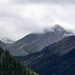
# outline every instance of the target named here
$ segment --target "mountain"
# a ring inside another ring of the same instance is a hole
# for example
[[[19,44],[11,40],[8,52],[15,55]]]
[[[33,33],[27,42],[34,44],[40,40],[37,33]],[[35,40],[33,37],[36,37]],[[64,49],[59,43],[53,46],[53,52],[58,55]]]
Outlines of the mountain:
[[[44,74],[49,75],[70,75],[69,72],[70,74],[72,70],[74,73],[74,74],[71,75],[74,75],[75,74],[74,69],[75,69],[75,62],[74,64],[75,60],[75,36],[69,36],[71,37],[66,37],[66,38],[60,41],[46,47],[42,50],[39,52],[34,53],[26,56],[21,59],[23,60],[21,60],[23,64],[27,65],[29,67],[34,70],[41,75],[46,75]],[[73,54],[74,58],[71,57]]]
[[[59,57],[55,59],[49,63],[46,64],[37,70],[35,71],[39,73],[40,73],[40,75],[42,75],[42,74],[45,75],[45,74],[48,75],[75,75],[75,48],[73,49],[69,52],[61,57]]]
[[[68,53],[63,56],[57,60],[56,61],[57,65],[61,68],[59,68],[60,72],[58,75],[75,75],[75,48],[73,49]],[[53,66],[55,65],[54,63]],[[62,68],[61,66],[62,64]],[[60,63],[60,64],[59,65],[59,63]]]
[[[0,48],[1,46],[4,50],[8,49],[5,43],[1,41],[0,42]]]
[[[19,61],[14,58],[13,59],[13,55],[12,57],[7,50],[5,52],[0,46],[0,75],[39,75],[37,74],[33,71],[28,68],[20,63]]]
[[[62,39],[66,37],[68,37],[66,36],[71,34],[71,33],[67,31],[59,25],[55,25],[53,28],[49,29],[45,29],[44,33],[33,33],[29,34],[23,38],[15,42],[11,45],[7,45],[9,48],[9,50],[12,50],[12,54],[15,56],[23,56],[29,54],[34,53],[41,50],[45,47],[49,45],[55,43],[53,42],[57,42]]]
[[[13,43],[14,41],[8,38],[4,37],[5,38],[0,38],[2,42],[3,41],[5,43]]]

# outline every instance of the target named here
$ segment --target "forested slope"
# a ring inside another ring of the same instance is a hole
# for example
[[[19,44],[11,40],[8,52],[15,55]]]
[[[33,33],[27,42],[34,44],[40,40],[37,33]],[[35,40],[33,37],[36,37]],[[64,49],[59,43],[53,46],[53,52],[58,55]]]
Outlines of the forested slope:
[[[12,56],[11,56],[7,50],[5,52],[0,46],[0,75],[39,75],[37,74],[33,71],[23,65],[17,60]]]

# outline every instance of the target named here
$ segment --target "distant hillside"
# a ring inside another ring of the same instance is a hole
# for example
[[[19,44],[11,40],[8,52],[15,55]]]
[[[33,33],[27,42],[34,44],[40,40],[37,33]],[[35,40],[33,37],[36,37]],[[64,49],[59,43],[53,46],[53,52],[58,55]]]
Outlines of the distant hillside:
[[[43,65],[43,66],[36,70],[36,73],[37,71],[40,75],[44,74],[43,75],[47,74],[45,75],[75,75],[75,48],[73,49],[68,53],[62,56],[57,58],[50,62],[48,62],[48,63]]]
[[[75,67],[75,63],[74,65],[75,59],[75,36],[71,36],[69,37],[68,37],[60,41],[49,46],[44,48],[42,51],[31,54],[26,56],[22,58],[22,63],[28,66],[32,69],[33,69],[38,73],[41,75],[43,74],[43,75],[47,74],[45,75],[59,75],[57,74],[62,75],[71,75],[69,74],[67,73],[69,72],[70,74],[73,70],[74,74],[71,74],[74,75],[75,73],[74,71]],[[74,58],[71,57],[73,54]]]
[[[4,50],[8,49],[5,43],[1,41],[0,42],[0,48],[1,46]]]
[[[33,71],[23,65],[17,60],[14,58],[13,59],[13,55],[12,57],[7,50],[5,52],[0,46],[0,75],[39,75],[37,74]]]
[[[35,33],[29,34],[23,38],[17,41],[11,45],[6,45],[10,48],[8,49],[12,51],[11,53],[15,56],[22,56],[36,52],[41,50],[45,47],[49,45],[55,43],[53,42],[57,42],[62,39],[70,35],[71,33],[67,31],[59,25],[55,25],[52,29],[48,30],[50,29],[47,30],[47,28],[44,33]]]

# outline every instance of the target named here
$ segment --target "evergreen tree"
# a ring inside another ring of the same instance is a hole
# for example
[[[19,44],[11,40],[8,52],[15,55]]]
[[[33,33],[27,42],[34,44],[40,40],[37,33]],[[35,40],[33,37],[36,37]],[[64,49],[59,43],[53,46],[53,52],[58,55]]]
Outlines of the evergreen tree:
[[[4,51],[1,47],[0,50],[0,75],[39,75],[37,74],[31,70],[27,67],[22,64],[16,59],[11,55],[10,55],[8,50],[6,50]],[[34,73],[31,73],[32,72]]]

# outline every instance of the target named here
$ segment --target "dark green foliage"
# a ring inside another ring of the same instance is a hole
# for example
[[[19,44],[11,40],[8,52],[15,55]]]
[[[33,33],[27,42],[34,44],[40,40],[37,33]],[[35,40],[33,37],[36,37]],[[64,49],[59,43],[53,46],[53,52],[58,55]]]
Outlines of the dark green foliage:
[[[28,68],[23,65],[11,55],[10,56],[9,51],[5,50],[7,51],[3,51],[2,47],[1,49],[0,47],[0,75],[37,75],[37,74]]]

